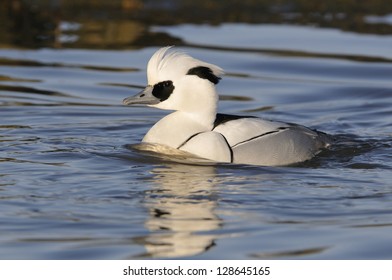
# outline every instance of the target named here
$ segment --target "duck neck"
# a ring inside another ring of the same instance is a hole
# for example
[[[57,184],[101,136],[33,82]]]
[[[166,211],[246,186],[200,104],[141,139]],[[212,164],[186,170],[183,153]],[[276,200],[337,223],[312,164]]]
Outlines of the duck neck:
[[[218,101],[218,95],[214,87],[211,83],[207,83],[203,81],[204,83],[203,87],[195,86],[188,91],[186,95],[186,104],[183,108],[183,112],[186,113],[195,121],[206,127],[206,129],[211,130],[213,127],[214,122],[216,118]]]
[[[186,113],[191,119],[200,124],[208,130],[212,130],[213,128],[216,117],[216,109],[214,110],[203,110],[203,112],[188,112]]]

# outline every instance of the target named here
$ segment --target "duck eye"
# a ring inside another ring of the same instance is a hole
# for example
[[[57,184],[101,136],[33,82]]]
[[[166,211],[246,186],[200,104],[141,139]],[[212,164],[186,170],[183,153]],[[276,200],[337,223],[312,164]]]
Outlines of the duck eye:
[[[169,98],[174,89],[173,82],[171,81],[162,81],[164,82],[160,82],[154,85],[152,93],[153,95],[154,96],[160,100],[161,102]]]

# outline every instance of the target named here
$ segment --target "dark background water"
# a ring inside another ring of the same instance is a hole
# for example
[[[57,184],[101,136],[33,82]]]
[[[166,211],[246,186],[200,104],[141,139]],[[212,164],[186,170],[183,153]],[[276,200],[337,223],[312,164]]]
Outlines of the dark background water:
[[[392,259],[392,175],[391,171],[392,121],[392,7],[388,1],[206,1],[25,1],[16,0],[0,2],[0,259],[125,259],[129,258],[274,259]],[[188,159],[170,158],[138,152],[128,146],[139,142],[148,129],[167,112],[139,107],[121,106],[122,99],[137,92],[146,82],[145,72],[148,59],[159,47],[176,44],[193,56],[223,67],[227,74],[217,88],[221,95],[220,112],[249,115],[300,123],[327,132],[337,139],[332,148],[309,162],[289,167],[263,167],[240,165],[198,165]]]

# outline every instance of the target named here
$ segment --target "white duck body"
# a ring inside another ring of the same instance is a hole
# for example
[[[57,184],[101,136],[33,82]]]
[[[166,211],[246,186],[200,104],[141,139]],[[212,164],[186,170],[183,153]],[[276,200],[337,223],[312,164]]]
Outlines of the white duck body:
[[[266,120],[254,117],[217,114],[218,95],[215,88],[223,72],[219,67],[195,59],[185,54],[177,52],[169,52],[170,46],[159,50],[153,55],[148,64],[147,72],[149,84],[144,91],[132,97],[124,99],[124,104],[145,104],[154,107],[176,111],[163,118],[154,125],[143,138],[142,142],[158,144],[185,151],[213,161],[272,166],[293,164],[311,159],[324,148],[330,146],[331,140],[327,135],[299,125]]]

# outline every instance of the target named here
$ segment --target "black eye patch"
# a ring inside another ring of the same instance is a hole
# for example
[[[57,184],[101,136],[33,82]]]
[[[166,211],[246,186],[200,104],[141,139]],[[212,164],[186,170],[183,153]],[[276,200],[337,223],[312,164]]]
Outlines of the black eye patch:
[[[175,88],[172,81],[162,81],[164,82],[160,82],[154,85],[152,92],[153,96],[159,99],[161,102],[169,98],[169,97]]]
[[[211,69],[207,67],[203,66],[199,66],[197,67],[191,68],[187,73],[187,75],[195,75],[203,79],[206,79],[215,84],[219,84],[218,83],[221,78],[215,75]]]

